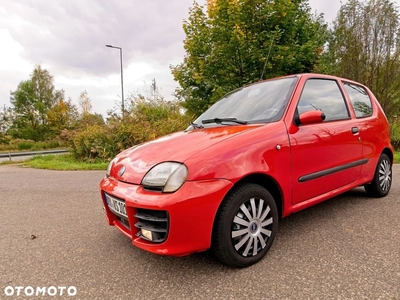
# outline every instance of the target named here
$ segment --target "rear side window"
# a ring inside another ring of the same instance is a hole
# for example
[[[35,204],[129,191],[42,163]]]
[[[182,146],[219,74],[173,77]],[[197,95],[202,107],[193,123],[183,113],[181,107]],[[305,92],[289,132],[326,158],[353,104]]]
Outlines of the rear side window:
[[[372,114],[372,107],[371,100],[367,92],[363,87],[356,85],[348,83],[344,83],[344,86],[348,94],[353,107],[357,118],[361,118],[371,116]]]
[[[321,110],[326,115],[325,121],[341,120],[350,118],[346,103],[342,93],[336,81],[335,80],[319,79],[308,79],[305,84],[297,108],[299,114],[313,110]]]

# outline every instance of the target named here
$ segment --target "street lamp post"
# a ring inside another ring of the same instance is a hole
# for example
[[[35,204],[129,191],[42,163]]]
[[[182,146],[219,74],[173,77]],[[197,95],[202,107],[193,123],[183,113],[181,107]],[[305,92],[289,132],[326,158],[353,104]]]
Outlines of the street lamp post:
[[[125,113],[124,104],[124,97],[123,80],[123,72],[122,55],[122,48],[120,47],[113,46],[108,44],[106,47],[118,49],[120,50],[120,57],[121,75],[121,81],[122,99],[122,116],[124,119],[124,111]]]

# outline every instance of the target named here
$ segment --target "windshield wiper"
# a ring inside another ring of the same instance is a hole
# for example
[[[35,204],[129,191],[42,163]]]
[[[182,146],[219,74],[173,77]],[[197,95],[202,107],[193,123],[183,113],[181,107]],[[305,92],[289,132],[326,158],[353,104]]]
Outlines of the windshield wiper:
[[[207,124],[214,123],[221,124],[223,122],[232,122],[240,124],[248,124],[248,122],[246,121],[239,120],[235,118],[214,118],[212,119],[208,119],[202,120],[202,124]]]
[[[196,129],[197,127],[199,129],[204,128],[201,124],[193,123],[195,122],[190,122],[190,125],[194,128]]]

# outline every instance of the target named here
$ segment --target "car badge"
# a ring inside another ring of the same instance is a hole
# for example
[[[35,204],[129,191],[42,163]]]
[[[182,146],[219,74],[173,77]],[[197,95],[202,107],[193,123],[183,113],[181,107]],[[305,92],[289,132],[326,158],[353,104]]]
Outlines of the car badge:
[[[250,226],[250,231],[253,233],[257,231],[258,227],[256,223],[252,223]]]
[[[124,166],[122,166],[118,173],[118,174],[120,177],[123,176],[124,172],[125,174],[126,167]]]

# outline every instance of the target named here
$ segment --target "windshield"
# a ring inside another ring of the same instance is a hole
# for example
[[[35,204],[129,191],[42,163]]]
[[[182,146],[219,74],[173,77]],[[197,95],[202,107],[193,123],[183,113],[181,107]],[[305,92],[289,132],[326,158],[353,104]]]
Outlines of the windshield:
[[[213,105],[198,118],[195,120],[193,125],[198,124],[209,124],[212,119],[217,120],[222,122],[214,122],[220,124],[224,122],[224,124],[237,124],[238,122],[230,122],[230,119],[240,120],[240,122],[248,123],[267,122],[273,122],[277,121],[282,117],[298,77],[288,77],[261,82],[238,89],[226,95]]]

